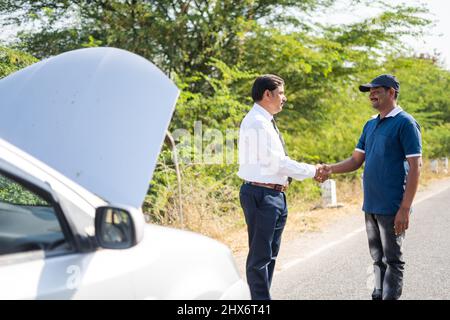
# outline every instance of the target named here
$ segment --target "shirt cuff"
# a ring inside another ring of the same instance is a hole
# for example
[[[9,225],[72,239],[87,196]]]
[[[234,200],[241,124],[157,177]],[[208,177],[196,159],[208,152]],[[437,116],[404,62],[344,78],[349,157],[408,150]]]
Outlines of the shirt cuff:
[[[365,154],[365,151],[361,149],[357,148],[355,148],[355,151]]]
[[[317,170],[315,165],[313,165],[307,164],[309,173],[309,177],[308,175],[309,178],[314,178],[316,174],[316,170]]]

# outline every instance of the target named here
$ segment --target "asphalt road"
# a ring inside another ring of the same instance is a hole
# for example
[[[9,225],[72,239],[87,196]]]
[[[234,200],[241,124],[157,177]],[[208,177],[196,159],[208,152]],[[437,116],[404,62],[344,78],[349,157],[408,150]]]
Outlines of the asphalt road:
[[[283,243],[279,256],[271,290],[273,299],[331,299],[335,300],[348,299],[369,299],[373,286],[372,262],[369,254],[366,234],[364,226],[364,217],[361,213],[346,218],[320,232],[308,234],[288,243]],[[418,195],[404,245],[406,266],[402,299],[450,299],[450,179],[439,183],[429,190]]]

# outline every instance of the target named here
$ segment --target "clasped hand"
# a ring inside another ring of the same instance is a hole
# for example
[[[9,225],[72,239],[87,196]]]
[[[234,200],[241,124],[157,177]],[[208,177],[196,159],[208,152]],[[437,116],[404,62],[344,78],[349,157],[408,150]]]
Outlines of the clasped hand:
[[[316,167],[316,174],[314,177],[315,180],[321,183],[325,181],[331,177],[332,171],[331,166],[326,164],[317,164]]]

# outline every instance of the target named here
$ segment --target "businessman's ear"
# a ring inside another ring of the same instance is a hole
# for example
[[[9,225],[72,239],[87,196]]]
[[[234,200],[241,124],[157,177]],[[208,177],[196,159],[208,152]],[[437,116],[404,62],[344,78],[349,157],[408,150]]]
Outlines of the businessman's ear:
[[[270,101],[275,95],[274,92],[268,89],[264,91],[263,99],[264,97],[266,98]]]

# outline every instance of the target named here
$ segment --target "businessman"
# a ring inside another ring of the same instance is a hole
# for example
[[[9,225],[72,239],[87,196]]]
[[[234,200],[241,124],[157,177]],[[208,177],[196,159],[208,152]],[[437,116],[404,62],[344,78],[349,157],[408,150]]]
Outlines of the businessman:
[[[280,247],[281,237],[288,213],[285,192],[292,178],[299,180],[311,178],[321,181],[327,178],[327,174],[321,171],[321,167],[294,161],[288,157],[284,141],[275,122],[274,116],[282,110],[286,100],[284,89],[284,80],[277,76],[268,74],[258,77],[254,82],[252,89],[252,97],[254,105],[241,122],[239,137],[239,170],[237,174],[243,181],[240,191],[240,202],[243,209],[248,231],[249,251],[246,266],[246,274],[251,293],[252,299],[261,300],[270,300],[270,288],[276,260]]]

